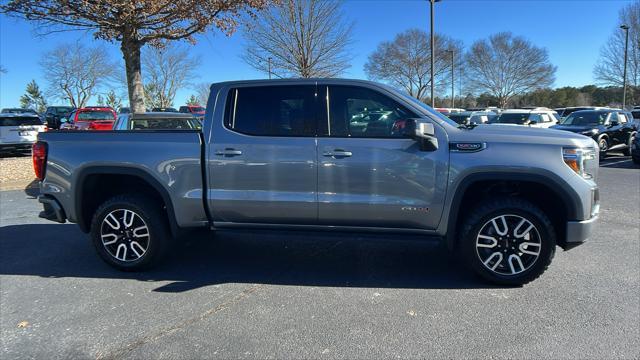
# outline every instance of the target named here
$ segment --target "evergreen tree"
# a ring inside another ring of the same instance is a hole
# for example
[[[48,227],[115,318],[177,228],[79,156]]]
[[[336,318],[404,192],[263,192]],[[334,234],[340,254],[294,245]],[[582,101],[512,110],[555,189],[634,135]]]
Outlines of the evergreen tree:
[[[27,85],[25,94],[20,97],[20,104],[22,108],[27,108],[32,109],[38,112],[42,112],[46,111],[46,101],[40,89],[34,79]]]
[[[196,96],[192,94],[188,100],[187,103],[187,105],[193,106],[196,105],[200,105],[198,100]]]

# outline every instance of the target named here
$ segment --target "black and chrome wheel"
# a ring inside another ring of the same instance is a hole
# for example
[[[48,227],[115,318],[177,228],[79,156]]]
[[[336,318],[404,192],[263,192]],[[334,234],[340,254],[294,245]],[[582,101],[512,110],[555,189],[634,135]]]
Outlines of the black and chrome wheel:
[[[484,224],[476,238],[476,252],[483,265],[490,271],[500,275],[516,275],[529,269],[539,258],[541,246],[540,234],[534,225],[527,219],[517,215],[510,214],[497,216]]]
[[[608,151],[609,147],[608,139],[605,137],[601,137],[598,141],[598,145],[600,153],[604,155]]]
[[[547,216],[537,207],[525,200],[516,198],[504,198],[488,202],[472,211],[465,222],[460,240],[465,261],[475,271],[484,278],[493,282],[509,285],[517,285],[526,283],[536,278],[542,274],[550,263],[555,251],[555,235],[553,227]]]
[[[117,209],[110,212],[103,220],[101,226],[100,233],[102,244],[107,252],[113,257],[120,261],[127,262],[135,261],[141,258],[146,254],[150,241],[149,228],[140,215],[131,210],[125,209]]]
[[[135,195],[121,195],[110,199],[103,203],[97,210],[93,218],[91,229],[91,233],[95,248],[102,259],[112,266],[121,270],[134,271],[145,269],[155,264],[162,256],[169,240],[166,218],[162,213],[160,205],[148,198]]]

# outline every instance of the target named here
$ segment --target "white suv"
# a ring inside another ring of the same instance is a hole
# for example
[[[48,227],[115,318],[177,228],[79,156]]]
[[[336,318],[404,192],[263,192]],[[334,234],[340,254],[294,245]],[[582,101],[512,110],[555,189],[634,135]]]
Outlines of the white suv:
[[[555,115],[553,110],[545,108],[535,108],[533,109],[511,109],[503,111],[495,120],[490,123],[494,124],[515,125],[524,125],[539,128],[548,128],[556,124],[558,120]]]
[[[46,127],[37,115],[25,113],[18,114],[8,113],[0,113],[0,152],[16,151],[25,152],[30,152],[32,144],[37,141],[37,136],[39,132],[46,131]]]

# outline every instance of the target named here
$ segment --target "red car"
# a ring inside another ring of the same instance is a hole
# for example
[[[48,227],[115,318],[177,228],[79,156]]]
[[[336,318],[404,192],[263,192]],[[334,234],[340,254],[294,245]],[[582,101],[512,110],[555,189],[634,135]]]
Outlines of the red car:
[[[84,107],[72,111],[66,118],[66,123],[63,118],[60,120],[64,123],[60,126],[60,130],[112,130],[116,117],[116,113],[112,108],[106,107]]]
[[[205,108],[199,105],[189,105],[185,106],[181,106],[179,110],[179,112],[184,113],[190,113],[193,115],[197,117],[203,117],[205,113]]]

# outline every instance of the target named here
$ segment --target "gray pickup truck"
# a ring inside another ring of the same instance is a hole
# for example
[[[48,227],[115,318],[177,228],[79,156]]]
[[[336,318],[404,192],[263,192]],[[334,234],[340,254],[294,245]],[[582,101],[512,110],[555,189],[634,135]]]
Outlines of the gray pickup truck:
[[[228,229],[233,228],[348,231],[399,234],[411,233],[443,242],[452,251],[461,255],[465,264],[489,281],[502,284],[524,284],[543,274],[554,256],[556,245],[568,249],[588,239],[599,210],[599,192],[595,181],[599,162],[594,141],[587,137],[560,131],[498,125],[459,125],[416,100],[386,86],[366,81],[326,79],[224,82],[212,85],[202,130],[82,132],[42,132],[33,148],[34,166],[41,183],[39,200],[45,208],[39,216],[56,221],[77,223],[84,232],[89,233],[99,255],[109,264],[121,270],[140,270],[158,262],[174,238],[190,228]]]

